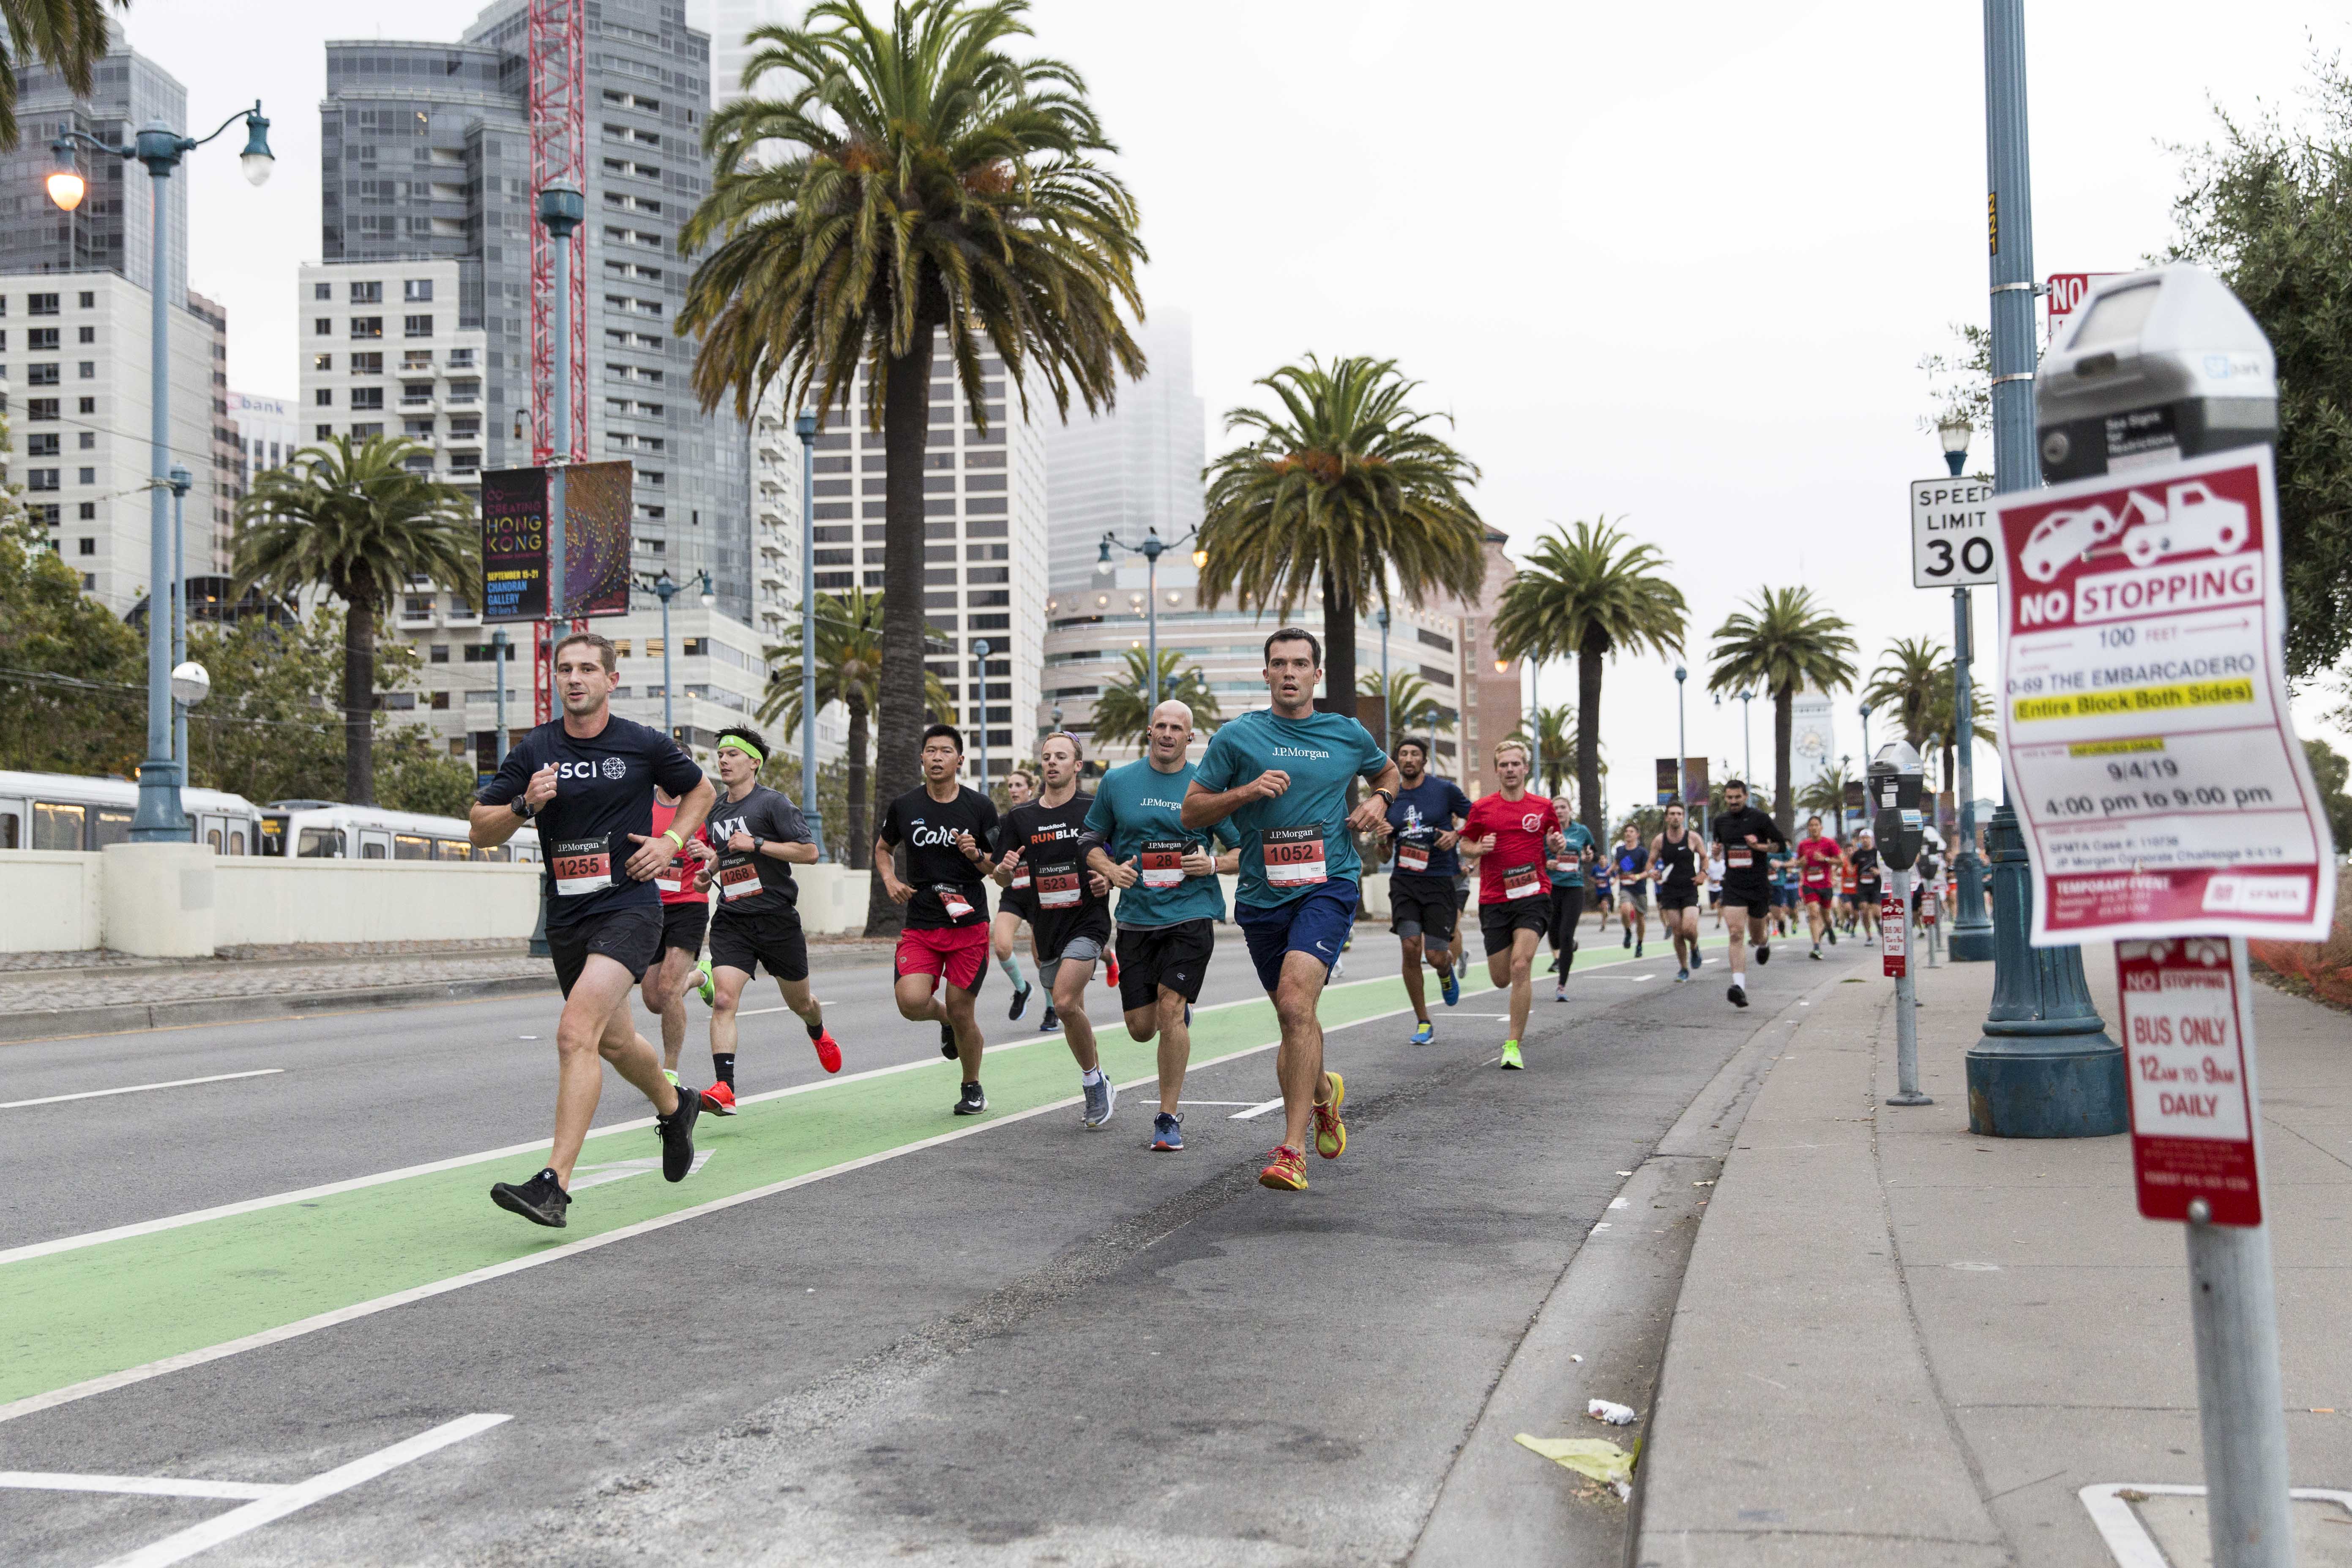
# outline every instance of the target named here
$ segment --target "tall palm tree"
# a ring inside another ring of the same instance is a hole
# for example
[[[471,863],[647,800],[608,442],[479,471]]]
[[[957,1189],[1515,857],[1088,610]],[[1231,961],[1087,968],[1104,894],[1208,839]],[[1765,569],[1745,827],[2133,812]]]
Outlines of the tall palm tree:
[[[36,59],[55,68],[76,98],[88,98],[94,89],[94,66],[108,54],[110,43],[106,0],[0,0],[0,26],[5,30],[5,47],[0,47],[0,150],[13,149],[19,144],[20,129],[16,112],[20,66]],[[126,9],[128,0],[117,0]]]
[[[1906,742],[1917,749],[1926,745],[1933,732],[1932,719],[1939,690],[1948,714],[1951,699],[1952,670],[1942,645],[1930,637],[1895,639],[1882,657],[1862,695],[1874,711],[1893,721]]]
[[[1485,579],[1484,525],[1464,492],[1479,470],[1428,426],[1442,416],[1414,412],[1405,401],[1419,384],[1400,375],[1393,361],[1349,356],[1326,365],[1312,354],[1258,380],[1284,406],[1281,416],[1240,406],[1224,416],[1227,429],[1255,436],[1212,463],[1199,545],[1206,554],[1198,597],[1206,605],[1233,594],[1240,608],[1276,606],[1283,621],[1304,598],[1321,600],[1328,706],[1353,717],[1357,698],[1356,635],[1359,616],[1370,603],[1390,606],[1392,588],[1417,607],[1434,588],[1475,599]]]
[[[1795,804],[1800,810],[1822,813],[1831,824],[1841,824],[1845,807],[1846,786],[1851,776],[1845,761],[1841,760],[1829,766],[1819,775],[1797,793]]]
[[[1580,819],[1598,841],[1605,841],[1599,743],[1603,663],[1613,652],[1651,650],[1660,657],[1682,652],[1688,608],[1682,594],[1665,576],[1666,559],[1653,544],[1638,542],[1604,519],[1558,529],[1539,539],[1502,595],[1493,626],[1495,653],[1500,658],[1577,657],[1579,678],[1576,746]]]
[[[1578,748],[1575,711],[1565,703],[1548,708],[1538,707],[1532,715],[1533,726],[1525,722],[1507,738],[1528,743],[1539,756],[1544,786],[1548,795],[1557,797]]]
[[[1793,704],[1799,691],[1810,686],[1830,694],[1849,689],[1858,677],[1850,658],[1857,649],[1845,620],[1816,605],[1809,588],[1767,588],[1748,601],[1748,607],[1727,616],[1713,634],[1711,690],[1728,693],[1748,686],[1760,687],[1773,699],[1776,782],[1773,795],[1773,817],[1783,833],[1790,832],[1794,818],[1794,796],[1790,786]]]
[[[1125,675],[1108,683],[1092,706],[1091,733],[1098,747],[1140,742],[1148,735],[1152,703],[1147,697],[1149,657],[1145,649],[1131,648],[1124,655]],[[1223,721],[1220,704],[1210,689],[1204,673],[1197,664],[1185,664],[1181,649],[1160,649],[1159,690],[1165,694],[1161,700],[1181,700],[1190,708],[1196,731],[1211,731]]]
[[[373,805],[373,717],[377,631],[381,615],[416,574],[476,604],[482,591],[479,529],[476,506],[464,491],[408,468],[407,461],[431,448],[402,437],[373,437],[359,445],[345,435],[297,452],[286,466],[257,477],[249,494],[238,504],[234,593],[255,587],[289,597],[307,589],[325,588],[346,607],[342,704],[345,728],[344,793],[349,804]]]
[[[1091,157],[1112,152],[1076,69],[1055,58],[1015,59],[1005,46],[1029,34],[1025,0],[903,0],[880,25],[855,0],[816,0],[798,26],[754,28],[742,99],[712,115],[704,138],[713,159],[710,192],[681,230],[681,253],[701,255],[677,323],[679,333],[700,333],[692,382],[705,409],[729,398],[746,418],[772,381],[829,419],[863,365],[871,395],[866,422],[883,430],[887,452],[885,598],[911,611],[923,593],[923,473],[934,350],[940,333],[973,422],[988,428],[980,361],[984,347],[1000,354],[1025,408],[1038,381],[1066,416],[1074,395],[1092,413],[1114,404],[1118,375],[1141,376],[1146,362],[1121,317],[1144,315],[1134,268],[1145,258],[1136,205],[1122,182]],[[925,649],[921,617],[910,612],[886,624],[880,679],[878,794],[892,796],[917,784]],[[876,881],[870,892],[868,931],[893,930],[899,918]]]
[[[1384,689],[1379,671],[1366,671],[1357,679],[1359,695],[1384,700],[1383,710],[1388,716],[1389,735],[1378,737],[1391,748],[1409,733],[1429,731],[1438,728],[1443,707],[1425,679],[1415,671],[1391,670],[1389,679],[1390,689]]]
[[[819,710],[841,701],[847,710],[847,830],[851,868],[868,869],[871,839],[866,828],[869,717],[878,707],[885,610],[882,596],[854,587],[846,595],[815,595],[815,691]],[[757,716],[764,722],[781,722],[786,732],[797,732],[802,721],[803,679],[798,642],[768,647],[765,659],[772,672]],[[940,721],[954,721],[956,710],[943,681],[926,671],[927,714]]]

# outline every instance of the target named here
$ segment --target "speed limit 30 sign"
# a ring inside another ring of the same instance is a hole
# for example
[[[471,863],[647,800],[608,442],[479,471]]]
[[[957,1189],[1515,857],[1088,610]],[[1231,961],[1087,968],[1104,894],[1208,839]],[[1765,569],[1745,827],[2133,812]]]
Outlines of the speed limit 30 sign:
[[[1990,511],[1992,486],[1982,479],[1955,478],[1910,481],[1913,540],[1914,587],[1940,588],[1992,584],[1997,581],[1998,540]]]

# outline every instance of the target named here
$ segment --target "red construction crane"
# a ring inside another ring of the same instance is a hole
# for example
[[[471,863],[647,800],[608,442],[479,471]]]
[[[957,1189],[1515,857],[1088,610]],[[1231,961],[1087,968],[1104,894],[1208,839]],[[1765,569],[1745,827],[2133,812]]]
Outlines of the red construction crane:
[[[534,212],[538,193],[555,182],[569,183],[584,193],[588,187],[584,130],[583,0],[529,0],[528,58],[531,184],[527,212]],[[570,275],[569,364],[558,368],[555,359],[554,286],[558,252],[544,226],[533,216],[528,219],[530,232],[531,418],[533,463],[546,464],[560,449],[568,459],[586,448],[585,236],[567,247]],[[541,623],[534,641],[535,723],[551,717],[551,623]],[[570,376],[570,430],[559,434],[551,428],[554,378],[559,373]]]

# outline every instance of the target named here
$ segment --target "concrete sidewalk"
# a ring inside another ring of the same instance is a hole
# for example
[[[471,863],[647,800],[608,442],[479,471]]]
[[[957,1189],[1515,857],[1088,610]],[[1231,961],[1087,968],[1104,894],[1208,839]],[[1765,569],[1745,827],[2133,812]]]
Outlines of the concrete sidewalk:
[[[2201,1564],[2207,1561],[2199,1500],[2157,1493],[2109,1501],[2105,1534],[2079,1494],[2084,1487],[2203,1484],[2181,1227],[2140,1220],[2134,1206],[2128,1140],[2004,1141],[1968,1133],[1963,1060],[1990,1001],[1991,964],[1923,971],[1919,1037],[1926,1108],[1885,1107],[1895,1087],[1893,983],[1874,978],[1829,987],[1784,1045],[1737,1137],[1694,1249],[1676,1311],[1640,1477],[1638,1564]],[[2352,1485],[2352,1019],[2255,983],[2256,1029],[2293,1482],[2298,1488],[2351,1489]],[[2316,1500],[2295,1506],[2300,1563],[2352,1563],[2352,1510]],[[2110,946],[2084,954],[2101,1016],[2118,1028]],[[2126,1556],[2111,1539],[2143,1538],[2157,1555]]]

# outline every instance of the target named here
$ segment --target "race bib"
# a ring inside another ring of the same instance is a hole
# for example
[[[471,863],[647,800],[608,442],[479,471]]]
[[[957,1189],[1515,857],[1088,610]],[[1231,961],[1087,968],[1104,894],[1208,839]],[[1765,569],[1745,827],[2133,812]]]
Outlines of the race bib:
[[[690,870],[685,862],[674,859],[656,875],[656,883],[658,891],[666,895],[678,895],[686,891]]]
[[[1726,863],[1729,869],[1741,870],[1751,868],[1753,862],[1753,851],[1746,847],[1727,848]]]
[[[1828,874],[1825,867],[1817,864],[1807,867],[1803,873],[1806,885],[1819,887],[1827,885]]]
[[[1062,863],[1057,865],[1038,867],[1036,874],[1037,901],[1041,909],[1066,909],[1076,907],[1081,900],[1080,871],[1074,863]]]
[[[1013,890],[1026,890],[1034,887],[1030,865],[1024,859],[1016,862],[1010,886]]]
[[[933,889],[940,900],[947,916],[952,921],[961,921],[974,912],[974,908],[963,889],[953,885],[939,885]]]
[[[1260,830],[1261,850],[1265,879],[1270,886],[1280,888],[1308,887],[1327,881],[1324,828],[1319,825]]]
[[[1396,854],[1396,868],[1399,872],[1426,874],[1430,863],[1431,848],[1427,843],[1400,841]]]
[[[1177,887],[1186,879],[1181,864],[1187,845],[1181,839],[1145,840],[1140,846],[1139,857],[1141,885],[1147,888],[1161,889]]]
[[[721,869],[717,876],[724,901],[730,903],[740,899],[755,896],[763,889],[757,865],[747,863]]]
[[[1545,891],[1544,882],[1538,865],[1531,863],[1505,868],[1502,875],[1505,900],[1517,900],[1538,896]]]
[[[556,842],[550,850],[550,862],[557,897],[579,897],[614,887],[609,839],[599,837]]]

